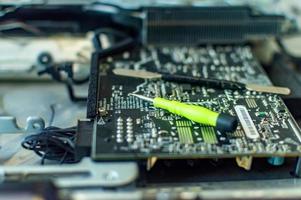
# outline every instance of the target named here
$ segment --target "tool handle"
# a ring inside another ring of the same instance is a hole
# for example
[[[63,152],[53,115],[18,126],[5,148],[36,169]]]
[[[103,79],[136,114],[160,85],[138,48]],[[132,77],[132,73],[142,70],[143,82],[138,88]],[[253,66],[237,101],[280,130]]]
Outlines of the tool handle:
[[[168,81],[176,82],[181,83],[189,83],[191,84],[203,86],[221,89],[242,90],[245,89],[245,84],[232,81],[223,80],[204,78],[196,77],[180,75],[168,74],[162,74],[162,79]]]
[[[191,105],[183,103],[176,101],[171,101],[166,99],[160,98],[155,98],[153,101],[155,107],[161,108],[167,110],[172,113],[184,117],[188,119],[199,123],[216,127],[219,130],[225,132],[223,131],[230,132],[235,131],[237,127],[237,122],[238,124],[236,117],[234,117],[230,115],[217,113],[206,108],[201,106]]]

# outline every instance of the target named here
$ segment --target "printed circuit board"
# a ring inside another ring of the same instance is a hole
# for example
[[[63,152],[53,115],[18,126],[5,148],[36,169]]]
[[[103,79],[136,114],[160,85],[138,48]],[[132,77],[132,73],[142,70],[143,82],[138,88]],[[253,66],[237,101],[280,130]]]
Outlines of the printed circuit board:
[[[230,157],[249,155],[261,157],[268,156],[294,156],[301,155],[301,134],[298,126],[281,99],[278,95],[248,91],[242,91],[224,90],[186,84],[182,84],[157,80],[150,80],[114,75],[111,69],[120,68],[142,70],[191,76],[227,80],[266,85],[271,85],[270,81],[248,46],[240,46],[170,47],[151,47],[136,48],[135,50],[102,60],[100,67],[98,91],[98,115],[94,123],[92,155],[95,159],[105,160],[118,159],[131,159],[155,157],[172,159],[177,158],[207,158]],[[130,92],[150,97],[161,97],[197,105],[201,105],[218,112],[228,113],[239,118],[239,126],[235,132],[222,133],[209,126],[202,125],[172,114],[161,109],[156,108],[150,103],[129,95]]]

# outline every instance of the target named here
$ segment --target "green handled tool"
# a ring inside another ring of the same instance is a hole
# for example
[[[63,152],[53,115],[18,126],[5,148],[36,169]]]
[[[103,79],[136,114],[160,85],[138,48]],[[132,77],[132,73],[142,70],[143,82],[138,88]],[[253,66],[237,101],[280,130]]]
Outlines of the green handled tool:
[[[219,113],[212,111],[206,108],[201,106],[191,105],[183,103],[177,101],[173,101],[162,98],[157,97],[153,99],[141,95],[135,94],[129,94],[129,95],[135,96],[139,98],[153,103],[155,107],[160,108],[167,110],[172,113],[186,118],[193,121],[203,124],[213,126],[217,128],[217,130],[224,132],[232,132],[236,130],[238,123],[237,118],[233,116],[227,114]]]

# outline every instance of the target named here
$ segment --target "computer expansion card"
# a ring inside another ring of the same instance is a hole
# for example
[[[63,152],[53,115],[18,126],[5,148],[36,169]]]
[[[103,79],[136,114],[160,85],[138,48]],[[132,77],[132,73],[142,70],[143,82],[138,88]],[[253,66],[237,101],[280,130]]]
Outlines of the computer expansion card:
[[[94,159],[106,160],[117,159],[131,159],[156,157],[172,159],[183,158],[211,158],[234,157],[248,155],[256,157],[275,156],[296,156],[301,155],[301,134],[298,126],[281,99],[278,95],[248,91],[224,90],[186,84],[182,84],[157,80],[150,80],[114,75],[111,70],[118,68],[150,71],[208,78],[212,78],[264,85],[272,85],[262,68],[254,57],[251,50],[248,46],[224,46],[182,47],[173,46],[156,47],[148,46],[101,60],[97,91],[98,113],[94,123],[93,134],[92,155]],[[129,95],[131,92],[149,97],[160,97],[206,107],[214,111],[231,114],[239,119],[239,125],[236,131],[223,133],[218,131],[213,127],[202,125],[170,113],[161,109],[154,108],[152,104]]]

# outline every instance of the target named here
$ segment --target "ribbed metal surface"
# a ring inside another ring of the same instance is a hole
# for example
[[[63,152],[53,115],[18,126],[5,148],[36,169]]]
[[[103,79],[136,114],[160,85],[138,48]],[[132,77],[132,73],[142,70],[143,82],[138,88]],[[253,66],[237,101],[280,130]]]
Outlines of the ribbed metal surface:
[[[280,35],[284,18],[285,17],[273,15],[252,15],[251,10],[247,7],[173,7],[165,8],[153,7],[151,8],[146,8],[146,15],[145,24],[146,31],[144,35],[144,42],[148,44],[178,44],[191,45],[207,43],[235,43],[244,42],[251,38],[260,38],[272,35]]]

